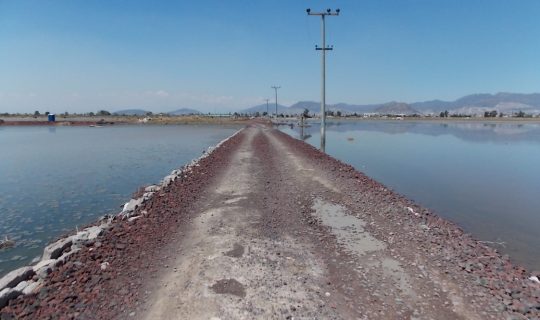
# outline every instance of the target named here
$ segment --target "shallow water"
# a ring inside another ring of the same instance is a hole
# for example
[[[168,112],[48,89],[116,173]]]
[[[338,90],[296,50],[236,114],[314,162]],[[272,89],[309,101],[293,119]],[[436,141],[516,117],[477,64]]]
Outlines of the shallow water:
[[[122,206],[140,186],[156,183],[171,171],[200,156],[205,149],[232,134],[238,127],[203,125],[176,125],[172,126],[115,126],[98,128],[78,127],[0,127],[0,237],[7,235],[17,243],[15,248],[0,251],[0,276],[18,266],[27,264],[42,253],[43,248],[48,242],[78,226],[88,224],[104,214],[118,213]]]
[[[371,177],[398,192],[435,211],[442,216],[457,223],[476,238],[483,241],[504,242],[493,246],[532,271],[540,268],[540,123],[497,123],[467,122],[385,121],[372,120],[346,121],[330,121],[327,128],[326,153],[354,166]],[[317,123],[310,123],[312,127],[304,128],[303,139],[318,148],[320,142],[319,127]],[[297,138],[301,138],[301,127],[292,128],[282,126],[281,130]]]

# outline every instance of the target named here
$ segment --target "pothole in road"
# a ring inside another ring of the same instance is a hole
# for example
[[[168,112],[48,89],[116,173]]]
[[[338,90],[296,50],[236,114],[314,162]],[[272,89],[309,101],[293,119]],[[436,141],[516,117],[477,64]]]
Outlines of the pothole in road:
[[[243,256],[244,251],[244,247],[241,245],[237,243],[235,243],[233,249],[223,254],[230,257],[238,258]]]
[[[234,279],[220,279],[222,280],[218,280],[215,284],[210,287],[215,293],[220,294],[229,294],[244,298],[246,294],[244,287],[241,283]]]

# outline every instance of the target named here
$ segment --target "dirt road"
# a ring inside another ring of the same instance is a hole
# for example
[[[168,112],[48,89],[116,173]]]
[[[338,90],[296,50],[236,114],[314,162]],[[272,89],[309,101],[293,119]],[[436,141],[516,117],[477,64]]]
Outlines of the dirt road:
[[[498,316],[500,312],[492,301],[487,302],[465,285],[468,279],[453,279],[431,263],[415,246],[400,241],[399,229],[384,235],[371,232],[380,222],[379,212],[370,212],[372,195],[358,192],[323,168],[317,166],[303,154],[284,142],[274,130],[261,126],[254,126],[244,130],[241,143],[228,166],[209,189],[207,195],[192,208],[197,214],[191,225],[167,249],[174,258],[167,270],[149,290],[149,295],[139,314],[144,319],[376,319],[416,318],[421,319],[478,319]],[[380,208],[389,212],[407,214],[406,207],[390,203]]]

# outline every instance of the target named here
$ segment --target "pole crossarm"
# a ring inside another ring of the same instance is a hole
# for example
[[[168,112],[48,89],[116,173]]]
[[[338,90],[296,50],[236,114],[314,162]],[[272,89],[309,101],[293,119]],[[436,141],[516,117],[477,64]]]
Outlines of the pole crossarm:
[[[315,50],[333,50],[333,46],[328,46],[325,48],[320,47],[316,45],[315,48]]]
[[[308,15],[319,16],[338,16],[340,11],[339,9],[335,9],[337,10],[334,12],[316,12],[312,12],[310,11],[312,10],[308,9],[306,10]],[[330,10],[332,9],[328,9],[326,10]]]

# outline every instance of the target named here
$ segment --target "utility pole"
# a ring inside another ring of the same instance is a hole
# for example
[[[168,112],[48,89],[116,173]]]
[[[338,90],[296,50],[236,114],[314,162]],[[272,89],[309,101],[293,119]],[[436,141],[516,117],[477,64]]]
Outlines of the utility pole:
[[[321,97],[321,143],[320,147],[321,151],[325,152],[325,144],[326,138],[325,134],[326,128],[325,87],[325,66],[325,52],[328,50],[333,50],[333,46],[328,47],[326,46],[325,31],[325,16],[338,16],[340,12],[340,9],[336,9],[333,13],[331,9],[327,9],[326,12],[311,12],[311,9],[308,8],[306,11],[308,15],[317,16],[321,16],[322,20],[321,30],[322,38],[322,47],[318,47],[316,44],[315,50],[322,50],[321,61],[322,68]]]
[[[268,114],[269,110],[269,99],[265,99],[266,101],[266,114],[269,118],[269,112]]]
[[[280,86],[272,86],[271,89],[272,87],[275,91],[275,117],[277,120],[278,110],[278,101],[277,96],[278,98],[277,91],[277,90],[281,88]]]

